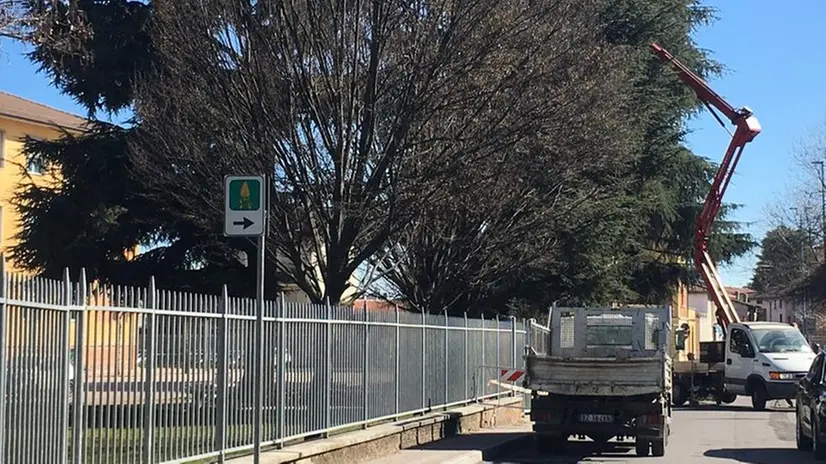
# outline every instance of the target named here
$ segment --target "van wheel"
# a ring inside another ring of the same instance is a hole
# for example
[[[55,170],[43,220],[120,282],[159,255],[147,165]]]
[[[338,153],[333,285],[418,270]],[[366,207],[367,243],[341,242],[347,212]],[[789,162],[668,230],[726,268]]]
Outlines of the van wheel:
[[[767,395],[765,387],[763,384],[758,383],[753,386],[751,394],[752,404],[754,409],[758,411],[762,411],[766,409]]]
[[[730,404],[734,402],[738,396],[732,393],[726,392],[721,396],[721,401],[726,404]]]
[[[636,455],[639,457],[645,457],[649,455],[650,443],[649,441],[641,437],[637,437],[635,445]]]
[[[686,403],[687,399],[687,392],[685,388],[679,383],[675,383],[672,387],[672,404],[676,407],[682,406]]]

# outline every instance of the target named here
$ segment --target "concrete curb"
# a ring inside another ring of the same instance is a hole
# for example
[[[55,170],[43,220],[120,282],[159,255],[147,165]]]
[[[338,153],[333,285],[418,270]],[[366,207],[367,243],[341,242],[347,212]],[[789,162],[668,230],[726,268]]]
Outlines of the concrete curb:
[[[489,400],[409,419],[403,421],[385,424],[343,434],[324,439],[290,445],[280,449],[263,452],[261,458],[261,464],[290,464],[294,463],[333,464],[345,462],[363,462],[391,455],[399,451],[477,430],[494,428],[498,425],[509,425],[523,419],[523,399],[521,395],[516,397],[506,397],[496,400]],[[249,464],[253,462],[252,455],[226,460],[235,464]],[[489,455],[474,449],[476,461],[459,461],[462,462],[481,462],[478,458]]]
[[[532,433],[525,433],[513,437],[502,442],[494,444],[487,448],[480,450],[474,450],[446,461],[442,464],[477,464],[492,460],[518,447],[532,443],[533,437]]]

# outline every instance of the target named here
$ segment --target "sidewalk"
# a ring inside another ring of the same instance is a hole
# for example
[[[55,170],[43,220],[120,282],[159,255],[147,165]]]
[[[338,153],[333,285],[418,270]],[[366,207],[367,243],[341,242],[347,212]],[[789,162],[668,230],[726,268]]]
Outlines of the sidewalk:
[[[370,461],[365,464],[477,464],[489,460],[513,447],[525,446],[532,438],[529,424],[524,424],[491,429],[480,430],[463,435],[453,437],[413,448],[402,450],[390,456]]]

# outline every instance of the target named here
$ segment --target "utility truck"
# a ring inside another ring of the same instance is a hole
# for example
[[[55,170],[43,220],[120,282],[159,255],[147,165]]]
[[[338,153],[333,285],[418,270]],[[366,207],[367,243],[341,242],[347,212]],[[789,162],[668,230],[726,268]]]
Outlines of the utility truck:
[[[651,44],[651,49],[661,62],[670,64],[680,79],[694,91],[698,99],[708,108],[719,123],[725,127],[723,120],[714,110],[719,112],[735,126],[735,130],[714,178],[709,192],[695,223],[693,247],[695,266],[715,306],[715,315],[725,337],[724,341],[704,341],[700,343],[699,361],[696,353],[690,353],[688,361],[677,362],[674,367],[673,398],[676,405],[705,398],[713,398],[720,404],[733,402],[737,395],[751,395],[755,408],[762,409],[765,405],[765,398],[776,397],[782,399],[794,397],[771,388],[769,376],[758,382],[753,375],[750,380],[742,377],[738,368],[733,367],[738,357],[741,344],[730,339],[733,335],[757,343],[752,323],[741,323],[738,313],[721,280],[709,251],[708,244],[714,222],[722,204],[723,197],[746,145],[762,132],[760,124],[749,108],[736,109],[710,88],[708,84],[658,44]],[[802,365],[790,366],[782,372],[782,377],[795,376]],[[760,368],[777,363],[760,361],[755,356],[752,363],[758,363]],[[675,336],[679,336],[680,329],[675,327]],[[676,341],[675,348],[680,349],[680,340]]]
[[[668,346],[670,339],[670,308],[616,309],[554,308],[550,315],[549,332],[537,335],[546,339],[536,343],[529,340],[525,358],[526,368],[524,386],[532,392],[530,415],[539,452],[563,451],[571,436],[582,438],[586,436],[598,443],[604,443],[613,438],[635,438],[637,455],[664,456],[669,434],[671,413],[670,401],[672,373]]]

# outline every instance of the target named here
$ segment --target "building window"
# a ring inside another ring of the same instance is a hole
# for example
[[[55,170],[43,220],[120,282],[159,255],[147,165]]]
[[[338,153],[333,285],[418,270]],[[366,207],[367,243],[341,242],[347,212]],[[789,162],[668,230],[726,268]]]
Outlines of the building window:
[[[783,313],[779,314],[779,322],[781,322],[782,324],[783,320],[783,314],[781,314]]]
[[[0,168],[4,167],[5,157],[5,134],[4,132],[0,130]]]
[[[27,169],[29,173],[34,174],[43,174],[45,170],[45,164],[43,160],[40,156],[34,155],[29,155],[27,162]]]

